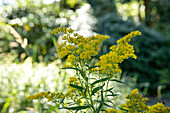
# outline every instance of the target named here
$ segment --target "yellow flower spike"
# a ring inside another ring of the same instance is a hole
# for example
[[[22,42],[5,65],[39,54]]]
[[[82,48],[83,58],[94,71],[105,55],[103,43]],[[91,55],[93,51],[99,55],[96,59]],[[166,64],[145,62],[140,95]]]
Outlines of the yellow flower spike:
[[[75,38],[77,36],[79,35],[76,33],[74,33]]]
[[[74,31],[74,30],[70,28],[71,29],[66,30],[70,33],[73,33]]]
[[[67,29],[65,28],[63,30],[65,35],[67,33]]]
[[[61,68],[64,68],[71,67],[71,65],[65,65]]]
[[[30,101],[30,96],[27,96],[27,100]]]
[[[170,113],[170,107],[164,107],[166,106],[161,103],[158,103],[152,106],[148,106],[148,108],[146,112],[147,113]]]
[[[138,89],[135,89],[131,91],[130,95],[129,95],[125,97],[129,100],[126,100],[126,104],[123,104],[122,106],[124,110],[125,107],[126,111],[127,109],[129,113],[134,112],[132,113],[146,111],[148,108],[147,104],[146,106],[145,104],[148,99],[146,98],[141,98],[143,97],[139,95],[139,93]]]
[[[100,43],[110,37],[108,36],[98,35],[87,38],[82,37],[84,36],[79,35],[76,33],[72,34],[75,36],[73,37],[69,37],[71,36],[67,34],[69,33],[73,33],[75,31],[70,28],[70,29],[63,28],[65,29],[59,28],[56,29],[58,30],[52,30],[58,33],[59,32],[64,32],[65,35],[63,39],[65,39],[69,44],[67,45],[66,43],[62,43],[62,44],[58,46],[57,51],[59,55],[60,58],[62,58],[67,55],[74,54],[77,58],[78,59],[80,58],[82,60],[90,60],[92,56],[97,55],[99,50],[99,45]],[[71,66],[76,66],[79,61],[80,60],[70,60],[70,63],[73,65]],[[67,32],[64,31],[68,30],[67,31]],[[67,61],[69,61],[68,59]],[[73,46],[70,46],[71,45]]]
[[[113,74],[117,72],[121,73],[121,70],[117,67],[112,68],[112,66],[108,66],[109,63],[116,64],[121,63],[125,60],[123,59],[129,59],[127,58],[131,57],[135,59],[138,58],[134,54],[133,46],[130,45],[126,42],[130,41],[130,38],[134,37],[134,36],[139,34],[138,30],[137,32],[132,32],[124,37],[120,39],[117,41],[118,45],[114,45],[111,47],[109,48],[113,51],[111,51],[107,54],[100,57],[100,61],[94,65],[100,66],[99,71],[102,74],[111,74],[111,73]],[[100,37],[100,35],[95,35],[98,37]],[[108,67],[106,70],[105,67]],[[112,72],[108,71],[111,70],[112,70]]]
[[[71,79],[69,80],[72,82],[77,81],[79,80],[75,77],[73,76],[69,78]]]
[[[117,110],[113,109],[105,109],[105,113],[117,113]]]
[[[138,89],[135,89],[131,91],[130,95],[132,95],[139,94]]]
[[[79,82],[75,81],[74,84],[79,85]]]

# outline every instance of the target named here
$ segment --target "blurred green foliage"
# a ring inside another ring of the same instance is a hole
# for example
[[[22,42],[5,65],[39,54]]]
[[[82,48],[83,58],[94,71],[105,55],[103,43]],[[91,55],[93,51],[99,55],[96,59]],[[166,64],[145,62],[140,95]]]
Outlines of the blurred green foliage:
[[[6,55],[2,54],[0,56],[1,61],[0,62],[0,93],[0,112],[3,113],[14,113],[22,111],[46,112],[53,106],[55,106],[52,104],[47,102],[47,100],[41,101],[43,100],[33,101],[28,101],[26,97],[27,96],[32,95],[38,92],[47,91],[52,91],[50,92],[59,91],[65,92],[66,87],[68,87],[64,84],[69,80],[69,76],[70,76],[75,73],[74,72],[67,70],[68,71],[60,70],[60,67],[62,67],[61,61],[57,60],[46,65],[43,63],[32,63],[32,59],[33,58],[29,57],[22,63],[17,64],[11,62],[14,60],[12,55],[10,54]],[[55,109],[58,108],[56,105]]]
[[[76,17],[75,9],[80,7],[82,2],[75,0],[68,2],[64,0],[58,1],[59,2],[56,1],[50,4],[45,4],[42,0],[38,1],[30,0],[16,0],[16,2],[12,5],[3,5],[0,9],[0,32],[1,30],[0,38],[1,42],[0,43],[0,52],[14,52],[18,53],[18,59],[23,52],[27,55],[23,55],[21,56],[26,58],[26,57],[30,56],[33,58],[33,62],[45,61],[47,62],[55,59],[54,55],[55,51],[55,47],[53,45],[54,41],[58,38],[51,35],[51,31],[55,28],[59,26],[69,26],[69,22],[71,21],[70,17]]]

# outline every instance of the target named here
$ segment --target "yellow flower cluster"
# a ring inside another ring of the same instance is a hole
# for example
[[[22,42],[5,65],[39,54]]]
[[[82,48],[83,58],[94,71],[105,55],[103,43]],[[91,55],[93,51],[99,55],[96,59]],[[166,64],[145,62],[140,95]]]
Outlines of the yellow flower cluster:
[[[118,46],[114,45],[111,47],[109,48],[113,51],[111,51],[107,54],[100,57],[100,61],[94,65],[99,66],[100,66],[99,68],[99,72],[102,74],[114,75],[117,72],[121,73],[122,72],[118,65],[118,64],[123,62],[123,60],[130,58],[130,57],[135,59],[138,57],[134,54],[134,50],[133,45],[128,44],[129,41],[130,43],[130,39],[134,37],[134,36],[141,35],[141,32],[137,31],[136,31],[129,33],[129,34],[122,38],[117,41],[117,45]]]
[[[148,108],[146,104],[145,104],[148,99],[146,98],[142,98],[141,94],[140,96],[138,90],[139,89],[135,89],[130,93],[131,94],[126,97],[128,100],[126,100],[126,104],[124,104],[120,105],[124,108],[122,109],[128,110],[128,113],[136,113],[140,112],[144,110],[147,110]]]
[[[105,109],[105,113],[122,113],[122,111],[121,110],[109,109]]]
[[[165,105],[161,103],[158,103],[152,106],[148,106],[148,111],[147,109],[146,113],[170,113],[170,107],[165,107]]]
[[[80,98],[79,100],[78,97],[75,95],[79,94],[77,95],[82,96],[82,92],[73,87],[70,86],[70,84],[77,85],[78,86],[80,84],[77,78],[73,76],[71,77],[70,78],[70,79],[67,85],[69,89],[65,95],[66,98],[71,98],[74,102],[78,104],[83,103]]]
[[[139,90],[135,89],[130,93],[131,94],[126,97],[129,100],[126,100],[126,104],[122,104],[122,108],[128,111],[128,113],[170,113],[170,107],[165,107],[162,103],[158,103],[152,106],[148,106],[144,103],[149,100],[146,98],[142,98],[142,96],[140,96],[138,91]]]
[[[49,92],[41,92],[37,94],[31,96],[27,96],[28,101],[37,99],[46,98],[49,100],[47,101],[52,101],[55,97],[56,99],[59,98],[64,98],[65,95],[61,92],[62,93],[56,92],[58,93],[47,91]]]
[[[130,42],[130,39],[138,35],[141,35],[141,31],[140,33],[137,29],[137,31],[134,31],[125,36],[117,41],[117,43],[121,44],[119,43],[125,43]]]
[[[35,95],[29,96],[27,98],[30,102],[30,100],[39,99],[45,97],[52,92],[49,91],[47,92],[41,92]]]
[[[59,55],[60,58],[62,58],[68,55],[67,60],[67,61],[71,63],[71,65],[77,65],[78,62],[80,62],[80,60],[90,60],[92,56],[97,55],[99,50],[99,44],[105,40],[109,38],[109,36],[98,35],[94,36],[94,35],[88,38],[86,38],[76,33],[72,33],[75,31],[70,28],[71,29],[62,28],[58,28],[52,31],[54,32],[51,33],[55,34],[61,32],[65,33],[64,34],[63,40],[65,40],[64,42],[57,47],[57,51]]]
[[[72,87],[69,85],[71,84],[79,85],[78,79],[75,77],[70,77],[70,79],[67,85],[68,87],[71,91],[75,91],[77,89]]]
[[[67,85],[69,89],[66,94],[64,94],[61,92],[55,92],[57,93],[53,92],[49,92],[51,91],[45,92],[41,92],[37,94],[30,96],[27,97],[27,98],[29,101],[32,100],[46,98],[49,100],[47,101],[51,101],[56,100],[56,102],[59,102],[59,99],[63,99],[65,96],[65,98],[69,98],[73,100],[74,102],[79,104],[82,103],[81,99],[77,99],[79,98],[75,95],[78,94],[79,94],[81,97],[82,93],[83,92],[76,90],[76,88],[70,86],[70,84],[77,85],[81,84],[79,83],[77,78],[75,77],[70,77],[69,83]]]
[[[126,113],[170,113],[170,107],[165,107],[165,105],[161,103],[158,103],[152,106],[148,106],[145,104],[148,99],[146,98],[141,98],[143,97],[139,95],[138,89],[135,89],[131,91],[130,96],[129,94],[126,98],[129,100],[126,100],[126,103],[121,105],[122,109],[124,109],[124,111],[126,110],[127,112]],[[105,113],[123,113],[125,112],[120,111],[122,110],[110,109],[105,109]]]

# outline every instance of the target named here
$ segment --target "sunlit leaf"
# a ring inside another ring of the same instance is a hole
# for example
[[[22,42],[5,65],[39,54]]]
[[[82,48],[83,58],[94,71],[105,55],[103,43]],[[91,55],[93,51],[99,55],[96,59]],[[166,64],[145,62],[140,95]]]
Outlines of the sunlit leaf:
[[[111,77],[106,77],[108,78],[103,78],[95,81],[91,84],[92,86],[100,82],[108,81],[107,80]]]
[[[102,101],[97,100],[93,100],[95,101],[103,104],[104,105],[105,105],[109,107],[113,107],[111,106],[106,103]]]
[[[93,68],[100,67],[98,66],[93,66],[89,67],[89,70]]]
[[[58,110],[59,106],[59,104],[55,104],[57,105],[51,107],[51,108],[48,109],[47,113],[50,113],[54,110]]]

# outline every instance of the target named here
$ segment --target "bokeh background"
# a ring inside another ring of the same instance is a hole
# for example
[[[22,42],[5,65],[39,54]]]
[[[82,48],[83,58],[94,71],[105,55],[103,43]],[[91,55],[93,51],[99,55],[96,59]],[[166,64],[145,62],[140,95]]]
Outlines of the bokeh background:
[[[69,70],[65,71],[60,69],[65,64],[65,59],[59,59],[56,48],[61,42],[61,36],[51,34],[52,30],[58,27],[65,27],[74,29],[78,33],[87,37],[99,33],[97,34],[109,35],[111,38],[102,44],[99,54],[96,59],[101,55],[110,52],[109,47],[116,43],[116,40],[122,37],[132,31],[139,30],[143,35],[132,40],[136,53],[138,57],[137,60],[131,59],[126,60],[121,66],[123,73],[119,79],[126,82],[128,85],[113,84],[118,88],[114,90],[122,94],[116,98],[118,99],[112,100],[118,105],[124,101],[124,97],[134,88],[138,88],[143,96],[147,96],[151,98],[149,104],[154,104],[158,101],[163,101],[168,107],[170,102],[170,52],[170,0],[0,0],[0,113],[11,113],[15,112],[24,113],[59,112],[65,112],[58,109],[59,105],[52,103],[50,103],[45,100],[28,101],[26,98],[27,95],[31,95],[43,91],[66,91],[66,86],[69,76],[73,76],[75,73]]]

